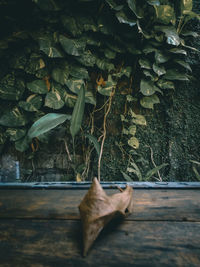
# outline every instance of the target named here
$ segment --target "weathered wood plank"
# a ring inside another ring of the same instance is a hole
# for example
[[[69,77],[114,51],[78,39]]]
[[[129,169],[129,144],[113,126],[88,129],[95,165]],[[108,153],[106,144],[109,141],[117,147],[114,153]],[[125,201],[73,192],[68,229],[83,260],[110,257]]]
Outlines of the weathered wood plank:
[[[131,221],[125,222],[117,226],[112,231],[108,228],[99,238],[95,243],[89,254],[86,258],[81,258],[81,228],[80,221],[56,220],[1,220],[0,229],[0,250],[1,254],[0,261],[0,266],[13,267],[27,267],[32,266],[36,267],[43,266],[49,267],[56,266],[110,266],[153,266],[151,267],[161,266],[200,267],[200,223],[194,222],[135,222]]]
[[[9,190],[0,190],[0,218],[16,218],[61,219],[79,219],[78,205],[86,192],[85,190]],[[153,220],[192,221],[200,221],[200,190],[158,190],[134,190],[134,199],[135,205],[133,214],[126,220]],[[107,190],[108,194],[116,192],[116,190]]]

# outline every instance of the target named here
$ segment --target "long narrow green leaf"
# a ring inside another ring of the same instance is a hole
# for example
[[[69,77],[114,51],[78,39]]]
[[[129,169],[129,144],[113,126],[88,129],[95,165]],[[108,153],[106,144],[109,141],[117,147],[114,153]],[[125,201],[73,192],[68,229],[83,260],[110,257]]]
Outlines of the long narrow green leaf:
[[[73,138],[74,138],[76,134],[77,134],[80,129],[82,123],[84,111],[85,105],[85,89],[83,85],[82,85],[78,94],[78,97],[75,105],[74,108],[72,115],[70,127],[70,132]]]
[[[93,144],[95,148],[98,155],[99,157],[100,153],[100,144],[98,142],[97,138],[94,136],[90,134],[86,134],[85,137],[87,137]]]
[[[71,118],[71,115],[64,114],[50,113],[43,116],[32,125],[28,132],[28,134],[29,138],[33,138],[45,133],[49,131],[54,128],[60,124],[61,124],[66,120]]]
[[[155,174],[162,168],[167,166],[169,164],[166,163],[165,163],[161,164],[161,165],[154,168],[147,172],[145,176],[144,180],[147,181]]]
[[[124,178],[127,182],[132,182],[133,181],[130,176],[125,173],[126,172],[121,171],[122,174]]]

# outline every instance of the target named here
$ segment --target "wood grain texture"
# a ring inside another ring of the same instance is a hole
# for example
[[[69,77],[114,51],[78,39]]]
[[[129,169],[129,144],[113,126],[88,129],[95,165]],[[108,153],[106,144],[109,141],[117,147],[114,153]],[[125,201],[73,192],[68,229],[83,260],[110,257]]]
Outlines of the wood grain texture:
[[[72,219],[79,220],[79,214],[78,207],[86,191],[84,190],[9,190],[5,189],[0,191],[0,218],[26,218],[35,219],[33,218],[42,219]],[[134,211],[132,215],[127,218],[127,220],[156,221],[200,221],[200,190],[163,190],[159,189],[153,190],[139,190],[135,189],[133,194],[134,198]],[[105,190],[109,194],[116,193],[116,190]]]
[[[110,266],[153,266],[151,267],[161,266],[200,267],[200,223],[194,222],[139,222],[127,221],[117,225],[113,230],[109,228],[101,234],[90,251],[89,255],[85,258],[81,257],[81,225],[79,221],[57,220],[1,220],[0,229],[0,253],[1,251],[0,264],[1,267],[19,267],[32,266],[37,267],[44,266],[48,267],[57,266],[55,267],[64,266]]]

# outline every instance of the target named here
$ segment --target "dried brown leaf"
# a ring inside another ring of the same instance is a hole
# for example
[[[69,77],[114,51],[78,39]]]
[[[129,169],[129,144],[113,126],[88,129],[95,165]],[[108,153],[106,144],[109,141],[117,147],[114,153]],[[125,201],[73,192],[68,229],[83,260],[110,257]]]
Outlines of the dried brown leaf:
[[[128,186],[126,188],[123,192],[117,193],[111,196],[107,196],[96,177],[93,182],[90,188],[84,198],[80,204],[79,209],[81,217],[83,228],[83,255],[85,256],[92,245],[105,225],[113,219],[119,216],[125,217],[130,214],[133,210],[133,191],[132,187]]]

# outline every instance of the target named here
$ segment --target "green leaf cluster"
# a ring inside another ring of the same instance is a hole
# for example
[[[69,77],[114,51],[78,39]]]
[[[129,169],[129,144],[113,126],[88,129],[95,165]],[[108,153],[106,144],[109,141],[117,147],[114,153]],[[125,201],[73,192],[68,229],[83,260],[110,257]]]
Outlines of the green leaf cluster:
[[[175,89],[177,81],[187,81],[190,77],[191,68],[187,61],[187,50],[192,48],[187,44],[188,39],[198,35],[194,32],[188,32],[185,26],[189,20],[200,17],[192,11],[192,0],[180,0],[176,4],[170,0],[110,0],[96,1],[70,0],[66,1],[56,0],[29,0],[31,7],[29,11],[26,27],[21,27],[23,18],[19,18],[13,17],[13,23],[7,33],[3,35],[0,41],[0,63],[2,71],[0,75],[0,98],[4,104],[0,109],[0,125],[2,129],[2,143],[7,139],[16,143],[17,150],[24,151],[29,147],[30,137],[27,133],[32,125],[46,114],[58,112],[62,114],[72,114],[70,131],[72,136],[76,135],[82,122],[85,103],[96,106],[98,97],[109,97],[114,90],[121,90],[120,85],[121,81],[131,82],[133,95],[142,107],[151,109],[160,102],[159,98],[169,89]],[[135,136],[133,127],[130,131],[132,136],[128,143],[133,147],[139,147]],[[131,123],[140,125],[141,121],[137,116],[133,116]],[[5,15],[5,22],[10,23]]]

